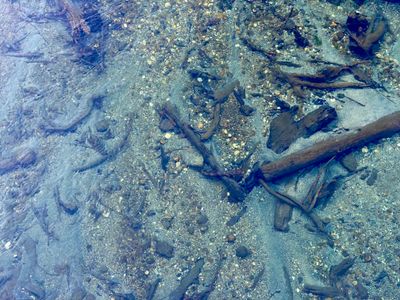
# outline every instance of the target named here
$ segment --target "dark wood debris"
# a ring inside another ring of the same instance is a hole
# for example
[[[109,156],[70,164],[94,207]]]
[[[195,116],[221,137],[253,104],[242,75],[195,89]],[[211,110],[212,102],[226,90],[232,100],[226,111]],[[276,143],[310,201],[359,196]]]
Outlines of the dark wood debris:
[[[134,116],[133,114],[128,114],[126,124],[120,140],[110,149],[104,155],[100,155],[98,158],[91,161],[81,166],[76,167],[72,168],[73,172],[83,172],[96,167],[108,161],[112,160],[124,149],[128,142],[129,136],[131,133],[133,124]]]
[[[336,284],[336,283],[340,278],[341,277],[345,275],[349,269],[353,266],[355,259],[350,257],[343,259],[342,262],[337,265],[331,266],[330,270],[329,271],[329,278],[332,285]]]
[[[274,223],[274,228],[279,231],[285,232],[289,231],[289,221],[291,220],[292,216],[293,206],[287,204],[279,200],[277,200],[275,204]]]
[[[238,223],[243,216],[247,211],[247,206],[243,206],[241,210],[235,215],[233,216],[227,221],[226,225],[228,226],[232,226]]]
[[[352,82],[346,81],[334,81],[340,76],[347,72],[352,73],[353,68],[364,62],[357,62],[349,65],[337,65],[329,66],[318,71],[314,74],[291,73],[282,71],[280,67],[276,66],[272,68],[274,74],[281,80],[288,83],[292,86],[293,90],[298,97],[305,99],[306,95],[302,88],[304,87],[314,89],[335,89],[358,88],[372,87],[370,82],[356,81]]]
[[[68,201],[63,200],[60,194],[59,188],[60,187],[56,186],[53,191],[53,196],[56,202],[59,212],[63,211],[65,213],[69,215],[73,215],[77,212],[79,208],[76,202],[72,200]]]
[[[371,55],[374,47],[378,41],[382,39],[384,35],[387,30],[387,23],[384,17],[378,14],[374,18],[371,22],[363,15],[358,12],[354,12],[348,16],[347,20],[346,25],[350,39],[349,48],[352,52],[360,56],[367,57]]]
[[[321,107],[311,112],[298,121],[295,120],[295,115],[297,110],[293,109],[287,112],[284,112],[277,117],[273,119],[270,125],[270,131],[267,143],[267,147],[271,149],[277,153],[281,153],[287,149],[296,140],[301,137],[307,138],[316,132],[324,128],[333,121],[337,119],[337,115],[335,109],[329,106],[321,106]]]
[[[268,181],[274,180],[292,173],[309,166],[328,160],[337,155],[345,152],[351,149],[359,147],[386,137],[390,137],[400,131],[400,112],[394,112],[375,121],[361,128],[355,132],[341,135],[319,142],[310,147],[285,156],[273,162],[269,162],[262,164],[259,170],[263,178]]]
[[[342,295],[342,292],[338,289],[334,287],[326,286],[322,286],[307,284],[305,284],[303,288],[303,292],[312,294],[324,297],[337,297]]]
[[[151,283],[150,283],[146,290],[147,290],[146,295],[146,300],[152,300],[154,297],[157,290],[158,286],[161,281],[161,278],[157,278]]]
[[[47,120],[46,124],[43,124],[41,128],[45,134],[49,134],[58,133],[63,134],[73,132],[83,121],[87,119],[93,110],[102,106],[102,103],[105,98],[105,95],[93,95],[87,99],[83,109],[74,116],[70,121],[63,124],[61,122],[57,124],[57,123],[51,120]]]
[[[184,275],[179,284],[170,294],[168,299],[173,300],[179,299],[183,299],[187,290],[189,286],[198,282],[198,278],[200,273],[201,272],[205,262],[203,258],[199,258],[195,263],[194,266],[190,269],[186,275]]]
[[[190,126],[179,118],[176,107],[169,103],[166,103],[163,107],[161,114],[171,119],[185,136],[188,140],[196,149],[203,157],[205,162],[212,169],[216,172],[221,174],[225,173],[223,169],[212,153],[204,144],[199,136],[192,130]],[[227,176],[218,177],[225,186],[229,192],[230,200],[234,202],[242,202],[245,198],[246,195],[244,189],[240,186],[238,182]]]

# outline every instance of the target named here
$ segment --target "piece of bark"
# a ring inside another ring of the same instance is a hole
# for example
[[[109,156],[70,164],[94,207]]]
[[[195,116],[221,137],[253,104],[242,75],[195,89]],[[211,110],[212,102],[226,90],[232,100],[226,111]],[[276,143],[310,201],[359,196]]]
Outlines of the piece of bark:
[[[274,119],[272,121],[270,127],[270,132],[267,144],[267,147],[271,149],[277,153],[281,153],[287,149],[296,140],[301,137],[307,138],[308,137],[327,126],[328,124],[337,119],[337,114],[334,108],[324,105],[313,111],[308,114],[299,121],[295,121],[294,118],[295,111],[284,112]]]
[[[234,90],[240,83],[238,80],[234,80],[230,82],[221,87],[215,91],[213,96],[216,101],[220,102],[224,102],[226,99]]]
[[[292,173],[309,166],[328,160],[337,155],[353,148],[362,146],[371,142],[376,141],[382,138],[386,138],[400,132],[400,110],[381,118],[359,129],[355,132],[332,137],[324,141],[319,142],[312,146],[285,156],[273,162],[262,163],[259,169],[259,174],[267,181],[274,180]]]
[[[348,257],[349,258],[345,258],[342,262],[337,265],[331,266],[329,273],[329,277],[331,284],[335,284],[338,281],[339,277],[344,276],[347,272],[353,265],[355,260],[354,258]]]
[[[291,206],[278,200],[277,199],[275,205],[274,224],[274,228],[279,231],[287,232],[289,230],[289,226],[288,224],[291,219],[292,216],[293,206]]]
[[[307,194],[302,203],[307,208],[307,212],[311,212],[314,207],[315,207],[319,197],[320,193],[326,182],[326,174],[328,167],[329,163],[333,160],[331,158],[331,160],[321,167],[315,179],[311,185]]]
[[[213,116],[212,122],[211,122],[210,126],[206,132],[201,135],[201,140],[207,140],[213,136],[213,135],[216,131],[219,125],[221,117],[221,103],[217,103],[214,107]]]
[[[287,149],[288,149],[291,144],[298,138],[298,127],[294,118],[294,112],[292,111],[282,113],[271,121],[269,135],[267,143],[267,147],[271,149],[277,153],[281,153]]]
[[[354,53],[361,56],[369,56],[374,45],[382,38],[385,33],[387,29],[387,23],[385,19],[381,16],[377,15],[370,25],[367,19],[359,13],[350,14],[347,20],[347,28],[349,32],[350,40],[349,49]]]
[[[183,299],[188,288],[198,280],[199,275],[202,270],[204,263],[205,263],[204,258],[199,258],[201,259],[197,260],[195,264],[182,279],[176,289],[171,292],[169,296],[169,300]]]
[[[200,153],[203,157],[205,162],[216,172],[221,174],[225,173],[223,169],[212,153],[205,145],[201,140],[199,136],[193,131],[189,125],[182,121],[180,119],[178,115],[177,110],[172,104],[166,103],[163,108],[161,113],[165,115],[175,122],[176,125],[182,132],[188,140]],[[225,186],[229,193],[230,199],[233,202],[241,202],[245,199],[246,195],[244,189],[240,186],[238,182],[227,176],[220,176],[219,178]]]
[[[305,284],[303,290],[303,292],[325,297],[334,297],[341,296],[342,294],[340,290],[334,287],[326,286],[319,286],[315,285]]]
[[[326,238],[328,245],[333,246],[333,241],[332,239],[326,230],[325,225],[319,217],[315,213],[308,211],[308,208],[300,201],[290,196],[280,192],[276,191],[269,186],[263,179],[259,179],[259,183],[264,187],[267,192],[276,197],[279,201],[292,207],[300,208],[311,220],[320,234]],[[287,211],[282,211],[280,218],[287,218],[288,214]],[[276,214],[274,218],[277,218]]]
[[[68,0],[58,0],[59,3],[65,13],[71,28],[71,34],[74,39],[75,40],[80,34],[82,32],[85,34],[90,34],[91,30],[84,18],[83,13],[81,9],[77,4],[72,1]]]
[[[227,226],[232,226],[239,222],[241,218],[247,211],[247,206],[244,206],[238,213],[230,218],[226,223]]]
[[[306,196],[301,203],[303,211],[307,213],[319,231],[327,235],[325,228],[325,226],[316,215],[311,213],[311,211],[314,207],[317,201],[320,192],[325,182],[325,176],[328,164],[327,162],[320,170],[316,178],[310,188]],[[285,232],[289,230],[289,221],[291,220],[292,214],[293,206],[277,200],[275,208],[274,221],[274,229]]]

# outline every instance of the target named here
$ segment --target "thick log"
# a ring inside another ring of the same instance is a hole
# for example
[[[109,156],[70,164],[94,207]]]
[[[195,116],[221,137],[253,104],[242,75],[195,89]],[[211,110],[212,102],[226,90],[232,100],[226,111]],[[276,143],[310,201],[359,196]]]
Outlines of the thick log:
[[[380,139],[389,137],[400,132],[400,110],[381,118],[363,127],[352,133],[342,135],[330,138],[324,141],[319,142],[312,146],[303,150],[298,151],[283,157],[273,162],[264,163],[260,166],[259,171],[266,181],[274,180],[292,173],[306,167],[326,161],[335,156],[356,147],[359,147]]]

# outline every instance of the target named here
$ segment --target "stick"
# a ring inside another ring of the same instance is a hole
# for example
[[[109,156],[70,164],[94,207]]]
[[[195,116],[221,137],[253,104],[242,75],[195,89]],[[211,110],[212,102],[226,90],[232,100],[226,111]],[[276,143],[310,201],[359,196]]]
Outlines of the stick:
[[[72,131],[82,122],[87,118],[96,107],[96,105],[100,105],[104,98],[104,95],[94,95],[87,99],[86,103],[86,107],[80,112],[71,120],[65,124],[57,124],[53,122],[49,122],[46,124],[42,124],[41,128],[46,134],[59,133],[64,133]]]
[[[212,137],[213,135],[216,131],[219,125],[221,117],[221,103],[217,103],[214,108],[213,117],[213,119],[207,131],[201,135],[201,140],[205,141]]]
[[[129,136],[132,130],[133,122],[133,116],[128,114],[128,118],[124,133],[120,141],[110,150],[108,152],[106,155],[103,155],[92,161],[87,163],[84,165],[76,167],[71,170],[74,172],[83,172],[96,167],[102,164],[107,161],[114,159],[124,147],[127,143],[129,138]]]
[[[327,239],[328,244],[332,244],[331,238],[325,229],[325,225],[321,219],[317,215],[311,211],[308,211],[308,208],[304,204],[292,197],[283,193],[276,191],[269,186],[263,179],[259,179],[260,184],[262,185],[267,192],[274,196],[279,200],[280,200],[282,204],[298,208],[302,211],[309,217],[321,234],[323,234]],[[282,231],[287,231],[288,229],[283,219],[289,221],[290,217],[291,211],[284,207],[279,209],[275,211],[275,219],[274,223],[275,229]]]
[[[352,148],[358,147],[380,139],[389,137],[400,132],[400,110],[381,118],[361,128],[356,132],[330,138],[324,141],[319,142],[312,146],[303,150],[298,151],[283,157],[274,162],[264,163],[260,166],[259,171],[266,181],[274,180],[297,171],[303,168],[328,160],[336,155],[344,152]]]
[[[166,103],[162,109],[162,113],[167,117],[173,121],[176,125],[183,133],[188,140],[197,150],[203,157],[205,162],[216,172],[217,172],[223,175],[224,171],[212,153],[205,145],[201,140],[199,136],[194,132],[188,124],[183,121],[181,121],[176,110],[176,108],[169,103]],[[227,189],[230,195],[233,202],[241,202],[244,200],[246,195],[243,188],[234,180],[226,176],[219,177]]]

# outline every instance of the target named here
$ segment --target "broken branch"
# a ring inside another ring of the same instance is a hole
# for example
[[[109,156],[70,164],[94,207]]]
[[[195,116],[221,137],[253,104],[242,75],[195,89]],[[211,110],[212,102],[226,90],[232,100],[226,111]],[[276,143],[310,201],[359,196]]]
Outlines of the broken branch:
[[[212,153],[204,144],[201,140],[199,136],[191,129],[190,125],[181,120],[178,115],[176,108],[170,103],[166,103],[163,108],[161,113],[173,121],[176,125],[182,132],[188,140],[200,153],[203,157],[205,162],[216,172],[222,174],[225,172]],[[221,176],[220,179],[223,183],[228,191],[233,202],[242,202],[245,198],[246,195],[243,188],[233,179],[226,176]]]

